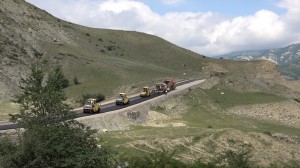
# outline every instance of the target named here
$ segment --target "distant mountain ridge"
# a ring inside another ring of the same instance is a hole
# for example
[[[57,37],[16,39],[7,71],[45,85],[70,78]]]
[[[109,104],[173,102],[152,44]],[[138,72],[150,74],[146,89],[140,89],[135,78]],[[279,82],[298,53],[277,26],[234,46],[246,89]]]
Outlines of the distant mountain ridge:
[[[280,71],[287,79],[300,79],[300,43],[296,43],[298,44],[293,44],[283,48],[271,49],[262,50],[248,51],[233,52],[228,54],[222,55],[221,57],[234,60],[241,61],[262,60],[268,60],[277,64]]]

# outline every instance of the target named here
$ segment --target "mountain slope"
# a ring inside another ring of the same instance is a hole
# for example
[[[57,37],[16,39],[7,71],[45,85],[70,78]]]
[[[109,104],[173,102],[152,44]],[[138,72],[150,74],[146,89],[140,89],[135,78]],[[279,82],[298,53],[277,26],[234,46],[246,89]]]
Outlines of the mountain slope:
[[[300,43],[296,44],[293,44],[283,48],[264,50],[254,51],[236,52],[228,54],[221,56],[223,57],[235,60],[268,60],[276,63],[277,64],[279,69],[283,75],[290,79],[299,79],[300,77],[300,47]]]
[[[104,94],[108,97],[114,97],[119,92],[126,92],[129,94],[139,91],[141,86],[148,85],[152,86],[155,82],[170,78],[180,79],[189,78],[209,78],[211,71],[224,72],[226,75],[223,82],[228,82],[233,89],[242,90],[248,90],[252,91],[257,90],[271,92],[275,85],[283,85],[287,88],[287,83],[278,75],[276,66],[265,61],[238,62],[224,59],[214,59],[203,56],[177,46],[159,37],[143,33],[128,31],[101,29],[95,29],[73,24],[56,18],[45,12],[29,4],[25,1],[9,0],[2,0],[0,3],[0,64],[0,99],[7,99],[18,92],[18,85],[20,77],[24,77],[28,75],[30,64],[35,63],[41,65],[46,71],[60,64],[72,85],[65,90],[70,101],[74,101],[79,98],[84,94],[93,93],[100,93]],[[72,81],[74,77],[77,77],[80,84],[75,86]],[[283,94],[290,93],[280,87],[278,93]],[[297,84],[292,84],[292,89],[297,89]]]
[[[87,93],[92,93],[95,91],[109,95],[118,87],[132,84],[143,83],[168,77],[183,78],[183,72],[190,78],[199,75],[199,72],[203,66],[211,58],[205,58],[195,53],[172,44],[158,37],[142,33],[135,32],[101,29],[94,29],[72,24],[56,18],[24,1],[10,0],[0,1],[0,41],[1,45],[0,52],[0,61],[1,65],[0,72],[0,89],[1,87],[0,99],[7,98],[16,93],[18,89],[18,80],[28,74],[29,65],[34,62],[41,65],[46,69],[50,69],[57,65],[62,65],[64,70],[71,82],[75,75],[78,79],[81,85],[73,85],[66,90],[69,97],[77,97]]]

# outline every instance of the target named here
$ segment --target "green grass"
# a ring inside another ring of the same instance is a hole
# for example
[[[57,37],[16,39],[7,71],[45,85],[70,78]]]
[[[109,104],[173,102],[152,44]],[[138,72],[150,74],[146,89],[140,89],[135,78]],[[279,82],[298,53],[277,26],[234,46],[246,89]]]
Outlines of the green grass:
[[[126,156],[131,157],[140,156],[143,154],[151,152],[155,152],[155,150],[148,146],[140,142],[144,142],[156,147],[157,151],[161,145],[162,148],[167,146],[174,140],[183,139],[181,138],[193,139],[185,146],[192,146],[205,138],[211,137],[216,138],[233,130],[238,130],[246,133],[249,132],[254,132],[263,133],[268,135],[272,133],[280,133],[292,136],[296,136],[300,137],[300,129],[271,122],[261,121],[253,119],[243,118],[238,116],[225,113],[222,109],[238,105],[249,104],[266,103],[282,101],[286,99],[274,95],[262,93],[248,92],[244,94],[230,90],[226,90],[223,98],[219,99],[219,91],[211,90],[193,89],[188,93],[184,94],[180,99],[189,107],[185,113],[183,114],[181,119],[175,119],[188,125],[185,127],[158,127],[132,126],[130,130],[122,131],[114,131],[99,135],[101,136],[103,144],[117,151],[117,158]],[[185,154],[189,154],[191,150],[180,143],[172,149],[176,151],[176,155]],[[207,149],[211,149],[211,152],[214,152],[216,146],[212,139],[211,143],[207,142]],[[140,145],[131,146],[137,141],[141,143]],[[163,140],[167,144],[160,144]],[[270,144],[264,141],[265,145],[270,145]],[[222,103],[216,102],[216,100],[222,101]],[[248,99],[244,99],[245,95]],[[227,100],[231,98],[232,100]]]
[[[19,106],[17,104],[7,101],[1,101],[0,104],[0,121],[8,121],[10,117],[8,114],[12,113],[16,113],[19,112]]]
[[[212,90],[192,89],[191,91],[180,96],[180,101],[187,105],[188,109],[183,113],[182,118],[178,118],[175,120],[186,124],[186,127],[158,127],[132,126],[130,130],[122,131],[114,131],[99,135],[101,136],[103,144],[117,151],[116,158],[125,156],[134,157],[153,152],[162,148],[166,148],[175,142],[181,141],[171,150],[176,150],[175,156],[188,155],[193,151],[187,147],[192,147],[196,144],[205,142],[206,149],[211,153],[214,153],[216,149],[216,144],[214,140],[223,135],[235,130],[241,131],[246,133],[253,132],[262,133],[270,136],[273,133],[281,133],[287,135],[300,137],[300,129],[275,123],[240,117],[235,115],[228,114],[223,111],[223,108],[227,108],[236,105],[266,103],[284,101],[284,98],[269,94],[262,93],[248,92],[244,94],[230,90],[226,90],[223,98],[219,99],[219,91]],[[143,143],[149,144],[151,146],[155,146],[156,150],[147,145],[143,145]],[[261,142],[267,146],[272,144],[266,142]],[[191,139],[191,141],[186,142],[184,139]],[[222,100],[222,103],[216,101],[216,100]],[[137,141],[140,145],[134,145]],[[245,95],[248,99],[244,99]],[[157,111],[161,111],[159,107]],[[227,100],[231,98],[232,100]]]
[[[277,102],[286,100],[286,99],[275,95],[263,93],[255,92],[250,92],[242,93],[230,90],[222,91],[226,94],[221,95],[219,90],[215,89],[205,90],[198,89],[194,89],[190,94],[185,94],[184,99],[189,107],[187,112],[183,114],[183,119],[189,126],[201,128],[206,128],[210,127],[216,129],[230,128],[248,132],[250,131],[259,132],[279,132],[284,134],[300,136],[300,129],[271,122],[257,120],[253,119],[245,118],[238,116],[225,113],[223,109],[235,106],[236,105],[242,105],[255,104]],[[212,108],[212,106],[219,107],[217,108]]]
[[[238,105],[260,104],[266,103],[277,102],[281,101],[286,100],[285,98],[271,94],[260,92],[239,92],[232,90],[226,89],[228,90],[219,90],[215,88],[208,90],[204,90],[204,93],[208,95],[208,96],[214,103],[219,105],[220,107],[224,109]],[[221,94],[222,91],[225,94]]]
[[[277,132],[300,137],[300,129],[275,123],[240,117],[238,116],[225,113],[222,109],[225,107],[227,108],[236,105],[266,103],[284,101],[284,98],[269,94],[252,92],[241,93],[230,90],[226,90],[224,96],[221,104],[215,100],[219,100],[219,91],[198,89],[194,89],[182,96],[181,100],[190,108],[183,114],[181,119],[176,119],[185,123],[189,127],[162,127],[158,128],[152,127],[134,126],[128,131],[120,131],[110,132],[100,136],[105,139],[105,144],[113,147],[117,146],[118,150],[121,151],[122,155],[133,155],[143,153],[143,150],[150,152],[154,150],[146,146],[139,146],[140,149],[128,147],[128,144],[132,142],[141,140],[150,143],[155,143],[156,139],[167,139],[171,140],[185,137],[186,138],[190,137],[193,139],[192,143],[195,143],[200,140],[213,134],[215,138],[225,133],[227,129],[239,130],[243,132],[276,133]],[[179,154],[187,150],[185,147],[179,146],[177,149]],[[246,102],[244,99],[245,95],[247,98]]]
[[[47,43],[44,47],[46,50],[43,61],[48,60],[45,67],[50,68],[54,64],[58,64],[62,65],[64,72],[73,85],[73,77],[76,75],[80,84],[71,86],[65,90],[69,99],[76,99],[83,94],[94,93],[94,92],[101,93],[108,97],[112,96],[120,87],[134,85],[138,83],[151,83],[151,81],[159,81],[168,78],[176,78],[178,79],[199,77],[202,68],[205,64],[214,59],[208,58],[203,58],[199,55],[190,51],[174,45],[158,37],[142,33],[134,32],[112,30],[92,29],[75,25],[72,25],[77,38],[72,41],[76,46],[64,43]],[[183,77],[183,73],[188,74]]]

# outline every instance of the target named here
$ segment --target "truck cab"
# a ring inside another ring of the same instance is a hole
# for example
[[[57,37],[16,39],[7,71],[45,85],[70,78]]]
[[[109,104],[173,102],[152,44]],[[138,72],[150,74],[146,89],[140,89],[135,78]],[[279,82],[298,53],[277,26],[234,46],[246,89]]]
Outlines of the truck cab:
[[[97,100],[93,98],[88,98],[90,99],[87,99],[83,107],[83,113],[96,113],[100,112],[101,105],[99,101],[98,103]]]
[[[164,83],[166,84],[167,90],[168,91],[175,90],[176,88],[176,87],[175,83],[173,79],[169,79],[171,80],[165,80]]]

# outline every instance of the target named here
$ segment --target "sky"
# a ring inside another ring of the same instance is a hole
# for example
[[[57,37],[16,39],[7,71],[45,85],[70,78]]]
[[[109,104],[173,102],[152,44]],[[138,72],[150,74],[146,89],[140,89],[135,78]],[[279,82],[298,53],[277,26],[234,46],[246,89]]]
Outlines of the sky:
[[[296,43],[300,43],[300,0],[46,0],[25,0],[28,2],[48,12],[54,16],[70,22],[90,27],[97,28],[116,29],[142,32],[158,36],[179,46],[207,56],[217,56],[236,51],[268,49],[284,47]]]

